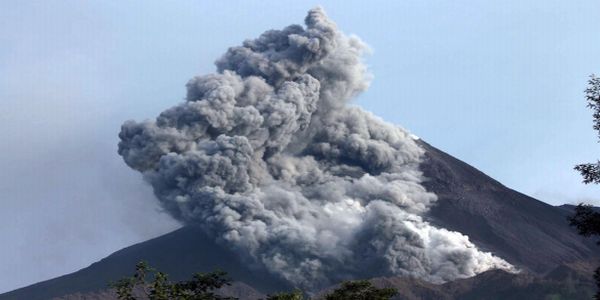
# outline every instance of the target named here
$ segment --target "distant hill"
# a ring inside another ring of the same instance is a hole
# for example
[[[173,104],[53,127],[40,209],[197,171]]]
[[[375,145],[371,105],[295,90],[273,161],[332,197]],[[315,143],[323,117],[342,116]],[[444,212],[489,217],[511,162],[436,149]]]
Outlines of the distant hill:
[[[404,294],[402,299],[546,299],[538,297],[556,297],[551,299],[585,299],[593,289],[590,273],[600,253],[594,242],[580,236],[569,226],[566,217],[572,213],[568,207],[555,207],[510,189],[469,165],[439,150],[420,140],[421,146],[427,151],[421,167],[428,181],[424,183],[427,189],[437,194],[439,199],[426,218],[438,226],[464,233],[480,248],[490,251],[522,269],[522,274],[511,274],[500,271],[489,271],[472,278],[436,285],[415,279],[394,277],[372,279],[378,284],[398,287]],[[193,273],[222,269],[239,283],[228,292],[259,296],[271,292],[291,289],[290,284],[258,268],[246,267],[233,252],[220,246],[210,239],[198,228],[184,227],[166,235],[122,249],[82,270],[0,295],[0,300],[15,299],[47,299],[71,294],[68,299],[104,299],[107,283],[131,274],[134,264],[142,260],[171,275],[174,280],[187,279]]]

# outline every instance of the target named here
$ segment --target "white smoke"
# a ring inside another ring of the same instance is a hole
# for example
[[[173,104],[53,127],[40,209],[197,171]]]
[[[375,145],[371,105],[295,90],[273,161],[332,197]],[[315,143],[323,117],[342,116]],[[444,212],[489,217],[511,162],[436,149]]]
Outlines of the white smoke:
[[[432,226],[421,217],[437,199],[421,185],[422,175],[418,168],[423,152],[409,133],[359,108],[346,103],[368,87],[370,77],[361,59],[366,47],[358,38],[343,35],[319,7],[310,11],[305,21],[306,28],[295,24],[282,30],[269,30],[254,40],[246,40],[242,46],[232,47],[217,63],[218,73],[194,78],[188,83],[187,101],[165,111],[154,121],[126,122],[120,134],[119,152],[129,166],[143,173],[164,208],[180,221],[201,226],[221,244],[235,248],[249,264],[263,267],[297,285],[310,289],[348,278],[399,274],[413,276],[434,282],[440,282],[467,277],[492,268],[512,269],[511,265],[489,253],[478,250],[464,235]]]

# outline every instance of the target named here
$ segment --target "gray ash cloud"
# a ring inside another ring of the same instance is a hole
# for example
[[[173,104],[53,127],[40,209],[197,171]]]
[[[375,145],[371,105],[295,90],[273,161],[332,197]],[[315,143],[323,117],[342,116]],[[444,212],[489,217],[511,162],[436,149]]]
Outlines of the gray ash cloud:
[[[234,248],[248,264],[267,269],[298,286],[311,289],[349,278],[398,274],[419,277],[436,283],[471,276],[492,268],[512,269],[512,265],[489,253],[480,251],[464,235],[431,225],[422,218],[437,198],[420,184],[423,178],[418,168],[423,152],[408,132],[348,103],[357,94],[367,89],[370,77],[361,57],[368,47],[357,37],[343,35],[319,7],[308,12],[304,26],[293,25],[280,30],[269,30],[257,38],[231,48],[216,62],[217,73],[195,77],[188,82],[186,101],[164,111],[154,121],[126,121],[120,133],[119,153],[130,167],[142,173],[165,210],[182,223],[198,225],[224,246]]]

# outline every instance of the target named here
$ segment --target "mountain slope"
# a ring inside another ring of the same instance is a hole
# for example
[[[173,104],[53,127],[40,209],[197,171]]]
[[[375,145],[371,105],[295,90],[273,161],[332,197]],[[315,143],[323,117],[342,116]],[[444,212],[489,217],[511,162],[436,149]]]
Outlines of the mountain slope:
[[[477,246],[492,252],[525,270],[529,270],[539,274],[546,273],[565,263],[591,260],[598,258],[597,249],[593,242],[580,237],[567,223],[568,210],[549,205],[510,189],[465,163],[420,140],[420,145],[426,149],[426,156],[421,168],[428,180],[423,184],[440,198],[431,210],[428,219],[439,226],[465,233]],[[247,268],[232,251],[223,248],[210,239],[198,228],[186,227],[157,238],[125,248],[86,268],[74,273],[39,283],[0,295],[0,299],[47,299],[58,296],[106,289],[106,283],[130,274],[135,263],[144,259],[153,266],[171,275],[174,280],[186,279],[194,272],[207,272],[219,268],[228,272],[233,279],[247,284],[263,293],[291,289],[289,285],[266,272]],[[478,290],[477,285],[485,281],[474,280],[472,290]]]
[[[598,250],[592,241],[578,235],[574,228],[569,227],[567,217],[571,214],[568,210],[552,206],[508,188],[471,166],[421,141],[420,143],[426,150],[425,160],[420,166],[428,181],[424,183],[426,188],[438,195],[438,203],[429,211],[430,222],[446,228],[464,233],[478,246],[492,252],[514,264],[537,273],[546,273],[560,264],[599,257]]]
[[[560,266],[557,271],[545,276],[535,276],[527,273],[513,274],[500,270],[491,270],[470,278],[457,280],[443,284],[437,285],[414,279],[398,277],[383,277],[371,279],[374,285],[380,287],[392,287],[397,289],[399,295],[393,299],[412,300],[451,300],[458,299],[463,300],[467,299],[480,300],[485,299],[490,300],[495,299],[499,300],[544,299],[555,299],[584,300],[591,299],[596,287],[590,273],[584,270],[572,269],[567,266]]]
[[[285,290],[291,288],[287,284],[263,271],[248,269],[230,250],[220,247],[207,237],[200,228],[190,227],[184,227],[170,233],[120,250],[82,270],[63,276],[42,282],[0,295],[0,299],[30,300],[45,299],[80,292],[84,293],[106,289],[108,283],[132,274],[136,263],[142,260],[146,261],[152,266],[168,274],[172,280],[189,279],[194,272],[210,272],[218,269],[227,271],[229,276],[234,279],[248,284],[262,291],[272,291]]]

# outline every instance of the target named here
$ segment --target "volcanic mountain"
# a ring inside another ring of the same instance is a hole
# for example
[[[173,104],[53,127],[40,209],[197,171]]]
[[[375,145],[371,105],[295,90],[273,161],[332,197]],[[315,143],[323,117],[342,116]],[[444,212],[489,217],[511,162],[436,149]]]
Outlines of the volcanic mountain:
[[[567,224],[568,209],[554,207],[509,189],[468,165],[415,138],[406,129],[393,125],[350,102],[367,89],[372,78],[362,56],[369,48],[357,37],[343,33],[320,7],[309,10],[303,25],[291,25],[279,30],[268,30],[256,38],[230,48],[217,60],[215,73],[197,76],[188,81],[186,98],[161,112],[155,119],[142,121],[129,120],[122,124],[119,136],[118,152],[127,166],[141,173],[156,197],[147,201],[158,201],[162,208],[185,227],[164,236],[123,249],[81,271],[1,295],[0,299],[42,299],[103,289],[108,282],[128,274],[137,261],[144,260],[178,280],[197,272],[221,268],[239,283],[223,292],[246,297],[295,287],[316,294],[344,280],[360,278],[385,278],[378,281],[406,287],[417,284],[433,294],[438,292],[449,297],[461,297],[494,290],[493,285],[528,287],[534,285],[538,293],[544,293],[552,282],[565,279],[566,293],[558,293],[573,299],[573,280],[582,262],[595,259],[594,245],[580,237]],[[538,274],[541,278],[531,279],[527,274]]]
[[[485,296],[489,299],[518,299],[526,295],[535,295],[532,300],[552,287],[562,287],[568,280],[572,288],[589,290],[593,283],[587,280],[593,261],[600,258],[594,242],[581,237],[568,224],[566,218],[571,212],[568,207],[555,207],[510,189],[471,166],[420,140],[419,144],[425,151],[425,158],[420,167],[428,180],[424,184],[428,190],[435,192],[439,198],[428,214],[429,221],[440,226],[466,234],[479,247],[505,259],[522,270],[520,274],[511,274],[501,271],[488,271],[470,279],[458,280],[441,285],[435,285],[421,280],[404,277],[373,279],[381,285],[398,287],[406,299],[453,299]],[[227,293],[252,299],[264,294],[292,288],[290,284],[267,272],[249,267],[232,251],[221,246],[208,237],[198,228],[187,226],[167,234],[123,249],[79,271],[35,284],[0,295],[0,300],[17,299],[49,299],[71,294],[70,299],[87,299],[76,295],[88,294],[88,299],[104,299],[100,295],[91,293],[106,290],[107,283],[131,274],[134,265],[142,260],[169,274],[173,280],[188,278],[193,273],[220,269],[225,271],[238,283]]]

